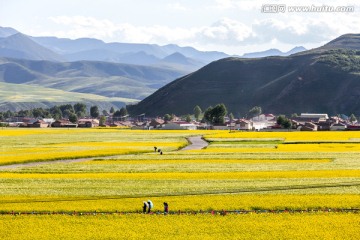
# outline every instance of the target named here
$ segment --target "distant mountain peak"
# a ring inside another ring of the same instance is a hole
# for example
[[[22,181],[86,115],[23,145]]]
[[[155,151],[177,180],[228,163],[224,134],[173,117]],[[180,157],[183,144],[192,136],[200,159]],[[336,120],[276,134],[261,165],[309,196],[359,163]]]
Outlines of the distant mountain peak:
[[[283,52],[278,49],[272,48],[264,51],[251,53],[246,53],[241,57],[246,58],[256,58],[272,56],[289,56],[289,55],[304,51],[308,50],[302,46],[296,46],[287,52]]]
[[[0,38],[4,38],[12,35],[18,33],[18,31],[12,28],[8,27],[1,27],[0,25]]]
[[[32,40],[31,38],[24,34],[18,32],[5,38],[0,39],[0,56],[4,57],[21,58],[33,60],[41,60],[60,61],[65,60],[61,56],[42,46]]]

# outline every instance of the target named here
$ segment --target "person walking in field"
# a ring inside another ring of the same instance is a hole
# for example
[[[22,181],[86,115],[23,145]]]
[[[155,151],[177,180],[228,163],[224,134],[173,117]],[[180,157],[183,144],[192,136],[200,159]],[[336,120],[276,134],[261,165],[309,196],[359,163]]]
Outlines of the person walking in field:
[[[154,207],[154,206],[151,200],[149,200],[147,201],[148,205],[148,209],[147,213],[150,213],[152,208]]]
[[[169,210],[168,207],[168,203],[166,202],[162,203],[164,204],[164,214],[167,215]]]
[[[149,206],[149,205],[145,200],[143,203],[143,213],[146,213]]]

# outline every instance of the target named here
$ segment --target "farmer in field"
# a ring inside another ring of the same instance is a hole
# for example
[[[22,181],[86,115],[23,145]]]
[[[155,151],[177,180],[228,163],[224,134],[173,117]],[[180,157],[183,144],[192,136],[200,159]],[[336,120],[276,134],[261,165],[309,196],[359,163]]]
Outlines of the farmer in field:
[[[155,145],[154,147],[154,152],[158,151],[157,150],[157,147]]]
[[[146,213],[147,209],[149,206],[147,202],[145,200],[143,203],[143,213]]]
[[[166,202],[162,203],[164,204],[164,214],[167,215],[169,210],[168,209],[168,203]]]
[[[152,208],[153,208],[154,205],[153,204],[151,200],[149,200],[147,201],[148,205],[148,212],[146,213],[150,213]]]

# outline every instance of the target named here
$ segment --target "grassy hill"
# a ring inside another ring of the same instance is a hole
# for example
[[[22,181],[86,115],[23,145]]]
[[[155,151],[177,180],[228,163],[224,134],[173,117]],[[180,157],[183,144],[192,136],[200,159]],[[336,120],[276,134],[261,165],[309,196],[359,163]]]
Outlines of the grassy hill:
[[[98,105],[102,109],[110,109],[111,106],[123,106],[127,104],[131,104],[138,101],[134,99],[122,98],[111,98],[93,94],[89,94],[70,92],[54,89],[30,85],[24,84],[15,84],[0,82],[0,111],[26,109],[38,107],[49,107],[57,104],[82,102],[88,105]]]
[[[160,87],[177,78],[185,74],[184,72],[165,68],[112,63],[102,62],[82,61],[76,62],[64,63],[45,61],[37,61],[3,58],[0,61],[0,82],[23,84],[57,89],[66,91],[95,94],[107,97],[119,97],[137,99],[142,99],[152,93]]]
[[[280,113],[320,112],[337,113],[360,113],[360,51],[344,50],[320,50],[307,51],[287,57],[269,57],[256,59],[228,58],[214,62],[193,73],[180,78],[163,87],[136,105],[130,107],[130,112],[136,114],[145,112],[149,116],[163,115],[167,113],[183,114],[191,113],[195,105],[199,105],[203,109],[218,103],[223,103],[227,106],[229,111],[237,115],[244,116],[252,106],[261,106],[265,112]]]

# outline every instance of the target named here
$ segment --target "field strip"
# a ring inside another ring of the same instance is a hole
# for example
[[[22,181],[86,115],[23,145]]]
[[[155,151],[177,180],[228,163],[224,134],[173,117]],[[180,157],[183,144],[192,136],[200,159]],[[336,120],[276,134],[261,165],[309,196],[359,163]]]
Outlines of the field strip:
[[[242,189],[238,189],[223,191],[219,191],[187,192],[179,193],[163,194],[165,193],[157,194],[156,193],[150,194],[136,194],[128,195],[106,196],[86,197],[70,198],[34,199],[8,200],[2,201],[0,199],[0,204],[34,203],[57,202],[87,201],[106,200],[124,199],[147,198],[161,197],[182,196],[190,196],[213,195],[233,194],[246,193],[256,193],[260,192],[283,191],[290,190],[307,189],[322,188],[326,188],[347,187],[360,186],[360,181],[355,181],[353,182],[348,182],[332,183],[301,185],[279,186],[270,187],[264,188]]]
[[[155,172],[144,172],[134,173],[130,172],[96,173],[43,173],[39,174],[35,173],[1,173],[1,179],[120,179],[124,180],[126,179],[149,180],[153,179],[176,180],[210,180],[233,179],[260,179],[283,178],[290,178],[294,179],[299,178],[322,178],[326,179],[331,178],[341,178],[360,177],[360,170],[313,170],[311,171],[306,170],[302,171],[278,171],[236,172]]]
[[[99,159],[99,157],[93,157],[89,158],[83,158],[73,159],[55,160],[49,161],[33,162],[23,163],[6,165],[0,166],[0,170],[11,169],[23,167],[33,167],[47,164],[66,163],[72,163],[90,161],[95,159]],[[110,159],[116,156],[121,156],[119,155],[113,155],[115,156],[110,156],[107,158],[101,158],[104,159]]]
[[[170,211],[165,215],[196,215],[201,214],[206,215],[210,214],[215,215],[240,214],[253,214],[251,213],[260,214],[269,213],[273,214],[292,213],[321,213],[325,212],[340,213],[353,213],[358,214],[360,213],[360,209],[356,208],[316,208],[312,209],[284,209],[280,210],[276,209],[247,210],[240,209],[238,210],[215,210],[207,211],[202,210],[194,211],[195,210],[190,211],[186,210]],[[120,215],[141,214],[146,214],[140,211],[0,211],[0,215],[69,215],[73,216],[92,215],[111,215],[116,214]],[[150,215],[159,215],[165,213],[158,211],[147,213]]]
[[[68,163],[81,162],[90,161],[95,159],[99,159],[100,156],[97,157],[85,158],[70,159],[43,161],[35,162],[37,161],[25,163],[12,164],[0,166],[0,170],[9,169],[11,169],[23,167],[32,167],[46,164],[61,163]],[[196,136],[192,137],[186,138],[190,144],[184,148],[179,150],[198,150],[208,146],[208,143],[202,139],[202,136]],[[102,159],[112,159],[113,157],[120,156],[124,156],[122,155],[117,154],[115,155],[111,155],[106,157],[102,157]]]

